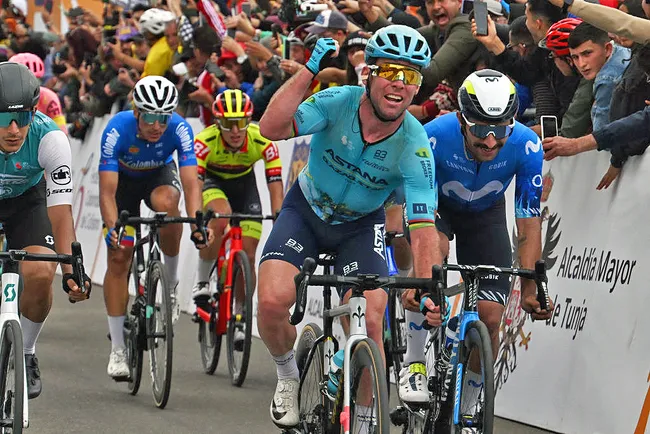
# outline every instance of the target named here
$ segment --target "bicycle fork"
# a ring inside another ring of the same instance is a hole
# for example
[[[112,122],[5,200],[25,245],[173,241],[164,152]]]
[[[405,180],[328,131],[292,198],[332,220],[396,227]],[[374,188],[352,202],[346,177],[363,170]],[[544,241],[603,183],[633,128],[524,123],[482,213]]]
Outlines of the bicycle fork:
[[[2,281],[2,302],[0,306],[0,331],[3,330],[5,322],[11,320],[16,320],[20,324],[19,312],[18,293],[20,277],[16,272],[15,266],[10,263],[5,263],[1,281]],[[22,423],[24,428],[29,427],[28,408],[28,403],[27,380],[23,348],[15,348],[14,352],[18,351],[22,354],[21,361],[23,365],[23,386],[24,390],[23,397],[23,408]],[[2,395],[1,399],[3,400],[7,397]]]

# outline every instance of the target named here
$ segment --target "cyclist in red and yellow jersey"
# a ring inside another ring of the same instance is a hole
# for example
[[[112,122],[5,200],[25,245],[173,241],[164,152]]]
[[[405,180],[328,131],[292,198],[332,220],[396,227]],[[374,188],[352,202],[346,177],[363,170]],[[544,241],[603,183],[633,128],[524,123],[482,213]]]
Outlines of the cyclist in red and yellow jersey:
[[[221,92],[213,104],[212,110],[217,122],[205,129],[195,137],[195,148],[203,194],[203,206],[221,214],[236,213],[261,214],[262,210],[253,165],[260,160],[264,160],[267,183],[273,212],[279,211],[283,200],[282,169],[279,153],[276,145],[261,135],[258,125],[250,123],[253,110],[253,105],[248,95],[237,89]],[[209,297],[209,275],[213,264],[217,257],[221,239],[228,223],[226,219],[214,219],[209,223],[215,235],[215,242],[209,247],[199,252],[200,257],[196,284],[193,289],[194,302],[200,303]],[[241,222],[243,234],[243,246],[251,265],[255,264],[255,253],[261,236],[262,226],[260,221],[245,221]],[[237,292],[237,301],[242,301]]]

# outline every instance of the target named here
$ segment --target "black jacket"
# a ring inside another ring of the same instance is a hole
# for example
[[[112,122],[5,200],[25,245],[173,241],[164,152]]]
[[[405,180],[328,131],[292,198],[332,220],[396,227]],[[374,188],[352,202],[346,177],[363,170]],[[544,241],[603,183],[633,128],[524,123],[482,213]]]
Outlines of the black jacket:
[[[602,128],[593,132],[599,150],[610,148],[612,155],[611,162],[614,167],[621,167],[622,165],[629,156],[643,154],[645,150],[650,142],[650,106],[629,116],[613,122]]]

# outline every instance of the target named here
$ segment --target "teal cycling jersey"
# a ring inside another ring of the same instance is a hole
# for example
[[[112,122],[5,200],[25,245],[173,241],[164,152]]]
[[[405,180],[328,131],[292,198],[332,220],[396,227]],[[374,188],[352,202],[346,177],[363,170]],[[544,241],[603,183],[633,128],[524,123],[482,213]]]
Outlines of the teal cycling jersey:
[[[493,160],[481,163],[469,158],[465,148],[465,139],[461,131],[461,126],[456,113],[450,113],[437,118],[424,126],[430,140],[436,164],[436,180],[440,190],[440,203],[458,211],[480,212],[491,207],[503,197],[512,179],[516,176],[515,191],[515,213],[517,218],[539,217],[542,186],[543,149],[539,137],[529,128],[516,121],[511,135]]]
[[[73,186],[71,175],[71,154],[70,145],[67,137],[53,120],[41,112],[37,111],[31,124],[24,142],[22,146],[17,152],[9,153],[0,152],[1,159],[0,166],[0,200],[18,197],[39,183],[45,174],[46,178],[46,186],[47,206],[66,204],[72,204]]]
[[[299,175],[298,180],[301,190],[314,212],[325,222],[337,224],[356,220],[380,208],[394,189],[403,185],[405,194],[406,212],[410,226],[415,228],[419,224],[434,224],[437,205],[437,191],[435,183],[435,165],[424,128],[408,111],[401,125],[392,135],[375,143],[367,143],[362,136],[359,115],[359,107],[364,88],[356,86],[341,86],[319,92],[300,104],[294,118],[294,129],[297,135],[312,135],[308,162]]]

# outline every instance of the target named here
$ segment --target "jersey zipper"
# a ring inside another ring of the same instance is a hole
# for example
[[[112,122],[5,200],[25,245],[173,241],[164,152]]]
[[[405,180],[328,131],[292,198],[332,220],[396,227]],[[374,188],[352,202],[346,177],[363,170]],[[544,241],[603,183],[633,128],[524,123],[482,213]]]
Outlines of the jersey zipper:
[[[5,176],[0,177],[0,197],[4,196],[5,188]],[[6,175],[7,173],[6,169],[9,156],[8,154],[4,154],[4,158],[3,175]]]
[[[476,175],[475,180],[474,178],[473,188],[470,194],[470,199],[467,204],[466,207],[467,211],[471,210],[471,204],[474,198],[475,193],[478,185],[479,175],[479,174],[482,164],[481,162],[474,162]]]

